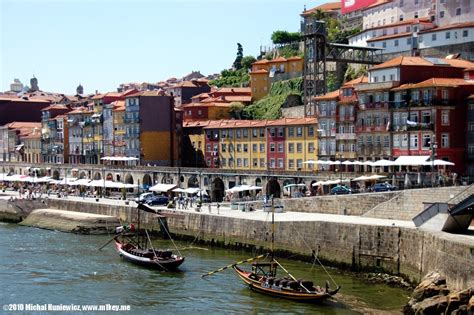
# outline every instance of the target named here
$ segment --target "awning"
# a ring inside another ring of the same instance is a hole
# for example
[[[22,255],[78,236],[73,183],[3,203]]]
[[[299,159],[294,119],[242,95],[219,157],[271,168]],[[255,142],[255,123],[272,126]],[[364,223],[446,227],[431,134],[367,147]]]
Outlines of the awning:
[[[431,157],[429,156],[400,156],[395,160],[393,165],[406,166],[417,166],[424,165],[424,163]]]
[[[110,157],[105,157],[101,158],[101,160],[112,161],[138,161],[139,159],[135,157],[131,157],[109,156]]]
[[[263,188],[259,186],[243,185],[238,185],[226,190],[226,193],[232,193],[246,191],[260,190]]]
[[[88,183],[92,180],[86,179],[79,179],[77,180],[72,182],[68,182],[68,185],[73,186],[88,186]]]
[[[448,161],[436,159],[434,162],[430,160],[425,162],[423,165],[425,165],[432,166],[430,165],[439,166],[453,166],[456,164]]]
[[[380,166],[390,166],[394,165],[394,162],[392,161],[387,160],[383,159],[377,161],[372,163],[371,165],[375,167]]]
[[[163,192],[167,192],[177,187],[175,184],[157,184],[148,189],[150,190],[148,191]]]
[[[283,188],[288,189],[292,187],[303,187],[307,186],[303,183],[298,183],[300,184],[289,184],[283,187]]]

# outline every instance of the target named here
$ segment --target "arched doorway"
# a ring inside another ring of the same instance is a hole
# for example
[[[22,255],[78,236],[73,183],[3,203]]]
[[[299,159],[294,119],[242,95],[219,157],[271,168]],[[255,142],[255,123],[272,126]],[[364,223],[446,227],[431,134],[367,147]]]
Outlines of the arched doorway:
[[[121,181],[121,177],[120,174],[116,174],[116,181],[119,182]]]
[[[106,180],[109,181],[113,181],[113,177],[112,173],[108,173],[106,176]]]
[[[58,170],[54,170],[53,175],[52,179],[53,178],[55,180],[59,180],[60,176],[60,175]]]
[[[94,180],[100,180],[101,178],[101,174],[98,172],[97,171],[94,175]]]
[[[188,181],[188,188],[195,187],[199,187],[199,183],[198,179],[196,175],[194,175],[190,177]]]
[[[225,192],[224,182],[220,178],[216,178],[212,181],[211,192],[211,200],[214,201],[218,202],[222,202]]]
[[[152,186],[152,179],[150,175],[149,174],[145,174],[143,177],[142,184],[144,189],[147,189]]]
[[[280,198],[281,196],[281,190],[280,185],[276,179],[275,178],[271,178],[268,182],[266,186],[266,190],[267,196],[269,196],[273,195],[274,198]]]
[[[84,172],[80,172],[79,177],[79,179],[86,179],[86,173]]]
[[[125,183],[130,184],[134,184],[134,182],[133,178],[131,174],[126,174],[125,179]]]

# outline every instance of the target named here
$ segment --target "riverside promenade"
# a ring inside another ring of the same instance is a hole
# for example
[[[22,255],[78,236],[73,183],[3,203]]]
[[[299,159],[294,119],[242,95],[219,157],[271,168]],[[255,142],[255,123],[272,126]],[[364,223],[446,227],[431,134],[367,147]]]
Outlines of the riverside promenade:
[[[400,275],[414,282],[418,281],[426,274],[432,271],[438,271],[444,275],[453,288],[462,289],[474,286],[474,235],[457,235],[420,229],[415,227],[412,221],[369,217],[362,215],[356,215],[291,211],[275,214],[276,229],[275,240],[275,249],[282,254],[299,256],[310,261],[316,256],[327,263],[358,270],[363,269],[374,269]],[[165,210],[177,215],[166,218],[171,233],[177,236],[184,236],[199,242],[226,246],[241,247],[256,251],[261,251],[268,248],[271,236],[271,213],[260,210],[245,212],[231,209],[229,204],[221,204],[218,212],[215,202],[210,211],[206,203],[198,213],[195,209],[182,210],[168,209],[164,207],[153,207],[158,210]],[[136,203],[131,200],[127,206],[123,200],[98,199],[76,197],[60,198],[52,195],[44,201],[44,208],[84,212],[116,216],[125,222],[137,221]],[[141,217],[145,227],[156,230],[160,229],[155,216],[144,212]],[[17,192],[5,192],[0,198],[0,204],[5,202],[13,196],[18,197]],[[341,196],[334,196],[335,201]],[[351,198],[362,197],[355,195]]]

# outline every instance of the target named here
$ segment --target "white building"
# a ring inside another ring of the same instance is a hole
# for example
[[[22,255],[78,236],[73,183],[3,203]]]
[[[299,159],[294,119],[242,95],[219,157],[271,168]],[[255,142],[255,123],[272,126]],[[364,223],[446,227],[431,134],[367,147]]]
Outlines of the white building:
[[[406,52],[410,53],[416,49],[424,49],[464,43],[473,41],[469,30],[474,22],[474,0],[380,0],[374,4],[362,10],[363,18],[363,31],[349,39],[349,44],[357,46],[366,46],[384,48],[384,53],[389,54]],[[425,36],[421,36],[421,42],[418,35],[436,33],[431,41]],[[440,37],[447,36],[441,41]],[[448,36],[445,34],[449,30]],[[471,56],[463,56],[471,58]]]
[[[22,91],[24,87],[20,80],[15,78],[13,83],[12,81],[11,85],[10,83],[10,90],[17,93],[23,92]]]

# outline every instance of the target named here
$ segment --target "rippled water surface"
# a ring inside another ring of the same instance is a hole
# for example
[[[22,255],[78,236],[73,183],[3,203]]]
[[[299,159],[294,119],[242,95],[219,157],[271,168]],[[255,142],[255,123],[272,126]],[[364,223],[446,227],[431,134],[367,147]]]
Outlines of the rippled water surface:
[[[0,277],[2,285],[0,292],[0,301],[4,304],[8,303],[95,304],[129,304],[133,313],[173,313],[180,314],[209,313],[294,313],[317,314],[355,314],[370,309],[398,312],[407,300],[408,292],[403,290],[375,284],[367,284],[356,277],[341,273],[336,270],[330,270],[336,282],[342,286],[341,294],[333,301],[329,301],[321,305],[314,305],[295,302],[269,297],[250,291],[238,278],[231,269],[203,280],[200,276],[205,273],[242,259],[250,257],[252,253],[212,248],[208,250],[193,249],[183,251],[186,259],[179,272],[173,273],[161,272],[141,268],[121,260],[111,244],[102,251],[96,250],[108,240],[108,236],[91,236],[77,235],[0,223]],[[285,266],[298,278],[319,279],[322,286],[327,277],[321,269],[315,267],[312,271],[310,264],[293,261],[282,260]],[[155,247],[167,248],[172,246],[169,241],[154,241]],[[183,247],[189,244],[177,242],[178,246]]]

